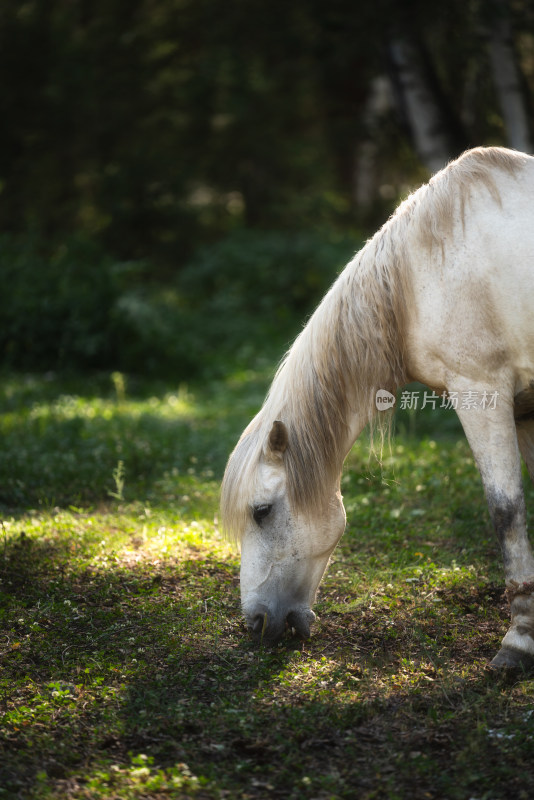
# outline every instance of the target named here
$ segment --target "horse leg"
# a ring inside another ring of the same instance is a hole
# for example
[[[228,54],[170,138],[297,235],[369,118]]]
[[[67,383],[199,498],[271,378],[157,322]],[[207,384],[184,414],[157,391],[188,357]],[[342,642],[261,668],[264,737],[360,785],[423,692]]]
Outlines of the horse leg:
[[[514,668],[530,666],[534,663],[534,558],[527,534],[526,515],[518,440],[519,435],[523,453],[532,475],[534,463],[533,440],[523,432],[518,434],[510,405],[503,398],[496,408],[457,410],[482,478],[490,514],[502,550],[507,593],[511,606],[511,625],[502,642],[500,650],[491,663],[494,668]]]

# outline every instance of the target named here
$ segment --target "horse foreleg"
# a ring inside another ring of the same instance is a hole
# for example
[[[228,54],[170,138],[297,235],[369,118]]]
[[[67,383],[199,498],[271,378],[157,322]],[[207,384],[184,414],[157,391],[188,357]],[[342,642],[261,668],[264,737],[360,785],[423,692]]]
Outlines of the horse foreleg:
[[[533,665],[534,661],[534,559],[527,532],[525,502],[522,481],[518,437],[511,407],[502,399],[501,406],[494,409],[477,409],[459,410],[458,413],[481,475],[492,521],[501,546],[503,556],[506,588],[511,607],[511,625],[504,638],[500,650],[491,663],[495,668],[514,668]],[[529,471],[534,465],[532,448],[529,452]]]

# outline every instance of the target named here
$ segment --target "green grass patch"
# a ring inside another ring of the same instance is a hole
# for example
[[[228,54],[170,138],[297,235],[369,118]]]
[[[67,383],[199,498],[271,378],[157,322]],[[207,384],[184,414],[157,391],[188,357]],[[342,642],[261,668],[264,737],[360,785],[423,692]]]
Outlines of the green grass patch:
[[[364,438],[353,448],[342,482],[349,524],[321,588],[317,609],[319,619],[309,643],[290,638],[272,650],[256,646],[246,635],[239,608],[238,553],[223,539],[218,526],[218,489],[227,453],[263,398],[269,374],[247,373],[201,387],[172,386],[107,375],[91,379],[6,375],[0,397],[2,449],[0,456],[0,797],[102,800],[106,798],[355,798],[475,798],[531,797],[534,790],[531,756],[534,741],[533,676],[510,681],[489,676],[484,668],[497,649],[507,623],[499,552],[491,530],[479,478],[467,446],[453,416],[437,412],[399,417],[396,434],[380,465],[369,456]]]

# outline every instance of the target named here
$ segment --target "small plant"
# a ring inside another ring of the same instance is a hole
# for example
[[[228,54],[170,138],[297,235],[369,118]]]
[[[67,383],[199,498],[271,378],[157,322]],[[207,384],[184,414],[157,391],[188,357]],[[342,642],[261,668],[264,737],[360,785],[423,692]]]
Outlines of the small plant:
[[[124,404],[126,397],[126,379],[123,373],[118,371],[114,371],[111,375],[111,379],[115,390],[117,403],[120,405]]]
[[[109,496],[115,498],[119,502],[124,502],[125,471],[123,460],[119,460],[115,469],[113,470],[112,475],[115,485],[115,491],[109,490],[108,492]]]

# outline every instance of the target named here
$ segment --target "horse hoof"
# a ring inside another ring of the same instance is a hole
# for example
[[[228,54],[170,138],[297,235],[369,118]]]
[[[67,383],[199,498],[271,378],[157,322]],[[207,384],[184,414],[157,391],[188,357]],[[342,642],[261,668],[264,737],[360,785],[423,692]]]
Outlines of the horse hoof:
[[[503,646],[490,663],[489,668],[493,670],[506,671],[530,671],[534,666],[534,656],[529,653]]]

